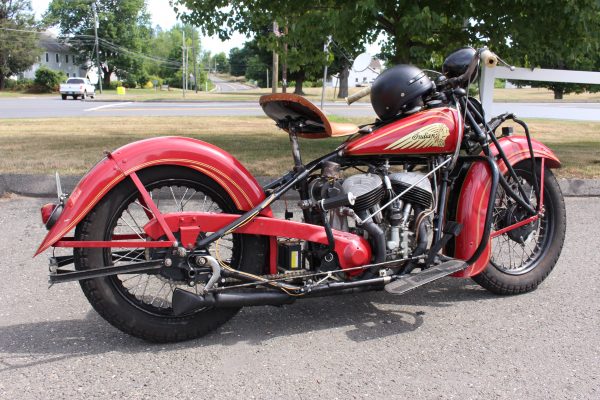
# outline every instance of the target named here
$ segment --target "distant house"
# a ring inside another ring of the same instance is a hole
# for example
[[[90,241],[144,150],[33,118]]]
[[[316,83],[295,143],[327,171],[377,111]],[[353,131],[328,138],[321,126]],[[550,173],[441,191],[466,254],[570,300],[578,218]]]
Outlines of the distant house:
[[[85,77],[88,71],[86,66],[89,62],[80,60],[73,49],[67,44],[59,42],[58,39],[47,33],[40,34],[39,45],[42,50],[42,52],[37,61],[30,69],[21,74],[22,78],[35,79],[35,73],[42,65],[50,69],[64,72],[69,77],[77,77],[75,76]]]
[[[350,69],[348,80],[348,87],[355,87],[366,86],[372,83],[378,75],[382,72],[384,68],[382,62],[378,59],[373,59],[370,64],[368,68],[364,71],[358,72]],[[337,82],[338,77],[334,76],[332,78],[331,85],[339,87],[339,82]]]

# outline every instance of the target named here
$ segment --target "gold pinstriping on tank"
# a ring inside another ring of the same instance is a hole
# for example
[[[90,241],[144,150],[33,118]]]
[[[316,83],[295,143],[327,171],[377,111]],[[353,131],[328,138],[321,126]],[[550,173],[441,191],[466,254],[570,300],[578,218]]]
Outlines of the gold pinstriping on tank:
[[[383,134],[377,135],[362,143],[356,146],[353,150],[357,150],[375,141],[383,138],[398,131],[408,127],[422,122],[434,118],[441,118],[447,120],[452,124],[456,123],[455,122],[452,117],[442,110],[434,114],[430,114],[423,117],[402,125],[395,128]]]
[[[385,150],[409,149],[417,149],[431,147],[445,147],[446,138],[450,135],[449,129],[444,123],[435,123],[421,128],[397,140],[386,147]]]

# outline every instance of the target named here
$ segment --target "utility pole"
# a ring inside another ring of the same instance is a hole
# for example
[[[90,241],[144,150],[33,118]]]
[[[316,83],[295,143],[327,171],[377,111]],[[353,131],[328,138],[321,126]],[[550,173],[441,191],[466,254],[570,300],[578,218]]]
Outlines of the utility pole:
[[[196,32],[195,27],[192,33],[192,43],[193,61],[194,81],[194,85],[195,93],[198,93],[197,80],[197,76],[196,63],[197,65],[196,53],[195,34]]]
[[[273,49],[272,67],[273,71],[272,80],[272,93],[277,93],[278,79],[278,64],[279,62],[278,57],[278,53],[274,50]],[[277,36],[278,30],[278,24],[274,20],[273,25],[273,31]]]
[[[328,67],[327,63],[326,62],[324,69],[323,85],[322,89],[321,102],[321,107],[319,108],[323,109],[324,105],[324,98],[326,83]],[[328,54],[328,47],[332,40],[332,36],[330,35],[329,35],[325,44],[324,45],[324,52]]]
[[[269,88],[269,68],[267,68],[266,71],[266,88]]]
[[[185,30],[182,30],[182,93],[185,99],[186,70],[185,62],[186,58],[185,53],[186,49],[185,44]]]
[[[94,24],[95,42],[96,54],[97,68],[97,72],[99,88],[100,93],[102,94],[102,84],[101,69],[99,55],[99,48],[98,33],[99,21],[97,13],[96,4],[94,1],[92,5],[94,16]]]
[[[284,35],[286,36],[284,40],[284,59],[282,67],[282,93],[286,93],[287,91],[287,67],[288,45],[287,40],[288,30],[288,26],[287,21],[284,30]]]

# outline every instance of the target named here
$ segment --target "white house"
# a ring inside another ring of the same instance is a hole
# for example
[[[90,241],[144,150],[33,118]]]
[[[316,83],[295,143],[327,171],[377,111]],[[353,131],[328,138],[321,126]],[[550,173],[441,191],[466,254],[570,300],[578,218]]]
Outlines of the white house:
[[[382,62],[378,59],[373,59],[371,63],[367,69],[363,71],[359,72],[355,71],[351,69],[349,73],[348,82],[348,87],[356,87],[365,86],[372,83],[379,74],[383,71],[384,67]],[[332,76],[331,81],[331,86],[339,87],[338,76]]]
[[[40,34],[39,45],[43,51],[34,65],[28,70],[21,74],[22,78],[35,79],[35,73],[42,65],[50,69],[63,72],[69,77],[74,77],[78,76],[85,77],[88,72],[86,68],[87,62],[79,60],[73,49],[67,44],[61,43],[54,37],[47,33]]]

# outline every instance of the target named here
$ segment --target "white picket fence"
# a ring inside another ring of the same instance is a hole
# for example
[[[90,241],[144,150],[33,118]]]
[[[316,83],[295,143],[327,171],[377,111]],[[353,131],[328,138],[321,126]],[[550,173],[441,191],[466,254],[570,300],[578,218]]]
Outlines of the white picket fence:
[[[581,71],[546,69],[534,68],[536,69],[520,68],[516,68],[512,71],[506,67],[496,67],[494,68],[483,68],[481,84],[482,102],[484,109],[493,111],[499,108],[494,104],[493,100],[494,82],[496,78],[512,80],[545,81],[556,82],[575,83],[600,84],[600,72]],[[597,102],[589,105],[583,105],[579,106],[583,112],[579,114],[586,118],[583,119],[600,120],[600,106],[596,106]],[[566,103],[558,104],[552,103],[548,103],[538,107],[543,108],[546,113],[551,114],[556,109],[558,117],[566,113]],[[527,110],[527,104],[516,106]],[[488,112],[488,115],[493,115]]]

